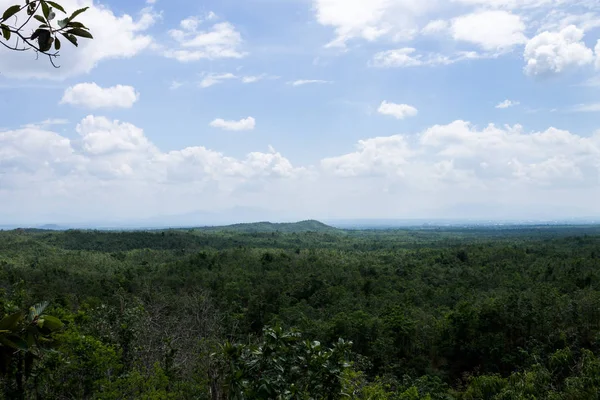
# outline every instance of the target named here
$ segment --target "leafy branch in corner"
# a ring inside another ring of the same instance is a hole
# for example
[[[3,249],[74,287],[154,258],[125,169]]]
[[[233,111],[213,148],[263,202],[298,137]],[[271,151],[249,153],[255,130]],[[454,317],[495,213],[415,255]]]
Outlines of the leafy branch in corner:
[[[75,20],[79,15],[87,11],[89,7],[78,9],[68,17],[61,19],[57,18],[57,12],[68,15],[64,8],[59,4],[53,1],[41,0],[25,0],[25,5],[14,5],[6,9],[0,17],[0,45],[10,50],[17,51],[33,50],[38,54],[46,55],[54,67],[59,68],[54,61],[59,55],[62,43],[59,36],[67,40],[77,48],[79,38],[94,39],[87,27],[82,23]],[[41,24],[33,32],[25,33],[26,27],[33,18]],[[20,22],[19,16],[23,17]]]

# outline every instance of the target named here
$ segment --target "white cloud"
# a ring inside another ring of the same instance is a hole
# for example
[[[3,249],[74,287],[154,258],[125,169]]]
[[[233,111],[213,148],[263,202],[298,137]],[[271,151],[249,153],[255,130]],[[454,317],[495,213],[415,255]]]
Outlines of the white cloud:
[[[273,77],[266,74],[260,74],[262,75],[246,76],[241,77],[242,82],[246,84],[259,82],[260,81],[266,79],[278,79],[278,77]]]
[[[213,127],[222,129],[226,130],[237,131],[252,130],[256,127],[256,122],[253,117],[249,117],[236,121],[229,121],[222,119],[216,119],[210,123],[210,126]]]
[[[595,52],[596,58],[595,65],[596,69],[600,70],[600,41],[599,39],[595,47]]]
[[[91,109],[108,108],[131,108],[139,99],[139,94],[132,86],[118,85],[111,87],[103,88],[95,83],[80,83],[66,89],[60,104],[68,104]]]
[[[30,126],[17,130],[0,132],[0,191],[9,190],[24,184],[24,176],[33,184],[51,178],[55,175],[61,176],[71,173],[75,168],[77,158],[71,144],[70,140],[58,134],[30,124]]]
[[[572,187],[598,184],[600,145],[600,134],[590,137],[582,137],[569,132],[552,128],[542,132],[525,133],[520,125],[499,128],[493,125],[478,129],[468,122],[459,120],[447,125],[436,125],[426,130],[418,136],[400,135],[373,138],[359,141],[356,152],[324,159],[321,164],[324,173],[346,177],[364,178],[386,177],[385,185],[391,190],[395,186],[400,185],[405,193],[412,193],[416,190],[441,190],[459,187],[475,189],[478,194],[496,190],[499,186],[506,185],[516,190],[514,185],[521,185],[521,191],[528,185],[535,185],[539,187]]]
[[[423,62],[418,55],[415,55],[416,49],[414,48],[400,48],[402,49],[391,50],[380,52],[376,54],[373,58],[372,64],[377,67],[410,67],[423,65]]]
[[[23,126],[23,128],[38,129],[44,129],[57,125],[65,125],[69,123],[70,122],[66,119],[60,118],[50,118],[43,121],[36,123],[27,124]]]
[[[245,84],[249,84],[258,82],[262,80],[269,79],[280,79],[276,76],[271,76],[266,74],[242,76],[231,73],[202,73],[202,79],[199,83],[200,88],[206,88],[229,81],[239,81]]]
[[[48,218],[55,221],[76,221],[132,219],[147,216],[164,214],[164,204],[170,198],[173,212],[209,207],[213,210],[231,205],[234,198],[242,198],[246,201],[254,201],[255,193],[273,188],[273,196],[278,197],[277,192],[294,186],[294,181],[307,174],[304,169],[295,167],[271,146],[267,152],[253,152],[239,159],[199,146],[163,153],[145,137],[142,130],[131,124],[88,115],[77,127],[78,139],[71,140],[56,133],[38,128],[27,128],[11,131],[0,131],[0,200],[3,205],[0,215],[3,220],[39,221]]]
[[[247,53],[243,52],[240,48],[243,42],[241,35],[237,30],[234,25],[228,22],[220,22],[215,24],[208,30],[199,30],[198,28],[204,21],[197,17],[190,17],[180,22],[180,29],[169,30],[169,34],[178,44],[180,48],[165,50],[165,57],[176,59],[181,62],[186,62],[197,61],[201,59],[217,59],[230,58],[237,59],[245,57]],[[209,20],[216,19],[215,13],[211,13],[207,18]]]
[[[496,10],[492,11],[479,11],[453,19],[451,30],[454,39],[470,42],[479,45],[485,50],[489,51],[496,50],[506,50],[516,45],[525,43],[528,40],[524,34],[525,29],[525,25],[520,16],[501,10]]]
[[[207,88],[221,83],[227,80],[237,79],[237,76],[231,73],[220,73],[222,74],[214,73],[206,74],[200,82],[199,85],[202,88]]]
[[[380,175],[401,176],[405,175],[404,169],[413,155],[413,153],[404,137],[400,135],[388,137],[379,137],[358,141],[356,152],[336,157],[327,158],[322,160],[321,165],[325,172],[344,177],[369,176]]]
[[[388,103],[387,101],[383,101],[378,109],[378,111],[380,114],[392,116],[398,119],[404,119],[408,117],[412,117],[418,115],[418,110],[414,107],[406,104],[402,104]]]
[[[558,32],[544,32],[536,36],[529,41],[525,48],[524,57],[526,61],[525,73],[533,76],[540,75],[557,74],[574,67],[580,67],[592,63],[594,58],[593,51],[587,47],[583,41],[584,31],[574,26],[570,26]]]
[[[264,79],[262,76],[244,76],[246,77],[242,77],[242,82],[247,84],[250,83],[254,83]]]
[[[354,151],[325,158],[316,166],[298,167],[272,148],[265,152],[253,152],[237,159],[198,145],[163,153],[134,125],[97,116],[87,116],[76,126],[77,136],[73,139],[35,126],[12,130],[0,130],[0,216],[4,221],[27,217],[38,222],[45,216],[61,223],[62,216],[89,220],[91,215],[101,220],[131,219],[160,213],[168,199],[173,214],[202,209],[221,209],[238,205],[283,208],[318,217],[343,217],[474,216],[492,217],[507,209],[511,216],[555,215],[556,206],[577,216],[600,211],[596,198],[600,191],[598,180],[600,169],[600,133],[584,137],[554,127],[540,132],[526,132],[520,125],[499,127],[492,125],[480,128],[461,120],[445,125],[432,126],[419,134],[411,133],[360,140]],[[472,211],[475,204],[480,211]]]
[[[95,5],[92,0],[64,0],[60,3],[66,10],[71,12],[79,8],[90,7],[90,9],[79,16],[78,20],[87,25],[94,36],[93,40],[79,39],[79,47],[76,48],[69,43],[64,43],[60,52],[61,56],[57,61],[61,65],[61,69],[54,69],[43,56],[36,62],[32,62],[32,52],[14,53],[9,57],[0,57],[0,69],[3,75],[10,77],[25,78],[35,77],[36,78],[61,79],[90,72],[97,64],[105,60],[121,58],[130,58],[149,48],[154,38],[144,33],[159,17],[149,8],[143,9],[137,20],[126,14],[119,16],[115,15],[108,7]],[[11,0],[0,0],[0,9],[4,10],[15,3]],[[24,30],[28,30],[38,22],[31,22]]]
[[[310,84],[326,84],[333,83],[332,81],[322,80],[298,80],[294,81],[291,81],[287,83],[293,86],[302,86]]]
[[[464,4],[468,5],[479,6],[483,6],[487,7],[508,9],[529,8],[539,7],[547,5],[558,5],[564,1],[562,0],[452,0],[455,2]]]
[[[502,102],[498,104],[497,104],[495,108],[500,109],[506,109],[512,107],[514,107],[520,105],[520,102],[507,99]]]
[[[170,85],[169,88],[172,90],[176,90],[183,86],[184,84],[185,83],[175,80],[173,80]]]
[[[444,20],[438,19],[439,20],[434,20],[429,22],[421,31],[422,34],[427,35],[433,35],[438,34],[445,31],[449,28],[449,24],[448,22]]]
[[[581,104],[571,108],[572,113],[573,112],[600,112],[600,103],[592,103],[588,104]]]
[[[600,75],[596,76],[594,76],[581,83],[581,86],[594,87],[600,87]]]
[[[445,55],[437,53],[428,53],[424,54],[418,53],[415,48],[403,48],[391,50],[376,53],[369,63],[370,66],[381,68],[402,68],[422,66],[430,66],[449,65],[461,61],[488,58],[493,58],[497,57],[497,53],[480,53],[472,51],[461,51],[451,55]]]
[[[411,1],[403,0],[313,0],[317,21],[324,26],[330,26],[335,29],[336,37],[328,46],[344,46],[348,40],[358,38],[373,41],[384,37],[393,40],[405,40],[410,38],[418,31],[417,18],[434,9],[436,1],[432,0]]]
[[[581,29],[585,32],[592,30],[600,26],[600,14],[593,12],[574,13],[574,10],[568,8],[566,9],[552,9],[539,21],[539,25],[536,32],[540,33],[546,31],[559,31],[571,25],[573,25]]]

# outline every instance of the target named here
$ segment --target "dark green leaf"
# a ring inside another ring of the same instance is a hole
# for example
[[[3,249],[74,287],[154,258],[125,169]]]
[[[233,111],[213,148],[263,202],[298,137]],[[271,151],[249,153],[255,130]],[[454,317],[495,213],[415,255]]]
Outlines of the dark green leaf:
[[[74,45],[77,47],[78,45],[77,38],[75,36],[68,34],[62,33],[62,35]]]
[[[50,13],[50,8],[46,2],[45,1],[41,1],[42,8],[43,14],[48,20]]]
[[[2,24],[0,24],[0,27],[2,31],[3,36],[7,41],[9,40],[11,36],[11,32],[7,26]]]
[[[21,6],[19,5],[15,5],[10,7],[3,13],[2,20],[6,20],[21,10]]]
[[[57,36],[54,42],[55,50],[59,51],[61,47],[61,43]]]
[[[26,351],[28,350],[28,346],[26,342],[21,338],[15,335],[10,335],[12,336],[0,336],[0,343],[4,345],[12,348],[16,350],[22,350]]]
[[[36,345],[36,334],[32,333],[30,329],[29,332],[27,334],[27,342],[26,342],[28,347],[32,347]]]
[[[1,320],[0,321],[0,330],[9,330],[11,331],[15,329],[19,322],[22,318],[23,317],[21,313],[17,313],[5,317]]]
[[[43,50],[42,51],[46,52],[50,50],[52,47],[54,40],[53,36],[52,38],[51,36],[48,41],[44,46]]]
[[[69,20],[72,20],[77,16],[86,11],[89,7],[85,7],[77,10],[69,17]]]
[[[35,15],[34,18],[42,23],[44,23],[45,25],[46,21],[43,17],[39,15]]]
[[[43,319],[43,327],[48,329],[51,331],[55,331],[60,329],[63,327],[63,323],[57,318],[52,316],[44,316]]]
[[[86,38],[93,39],[93,38],[92,34],[85,30],[80,28],[75,28],[68,30],[66,33],[82,37]]]
[[[69,22],[68,25],[70,27],[77,28],[88,29],[84,24],[74,21],[76,22]]]
[[[51,5],[53,7],[64,13],[66,13],[66,12],[63,7],[59,4],[55,2],[51,1],[47,1],[47,3]]]

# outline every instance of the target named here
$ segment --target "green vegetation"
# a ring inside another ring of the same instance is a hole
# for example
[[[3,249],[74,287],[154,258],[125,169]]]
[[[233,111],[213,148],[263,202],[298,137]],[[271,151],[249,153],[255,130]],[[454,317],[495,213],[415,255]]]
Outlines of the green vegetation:
[[[201,228],[202,231],[226,231],[244,233],[269,233],[273,232],[288,233],[293,233],[314,232],[325,233],[340,232],[339,230],[315,220],[309,220],[295,223],[275,223],[265,222],[231,225],[223,227],[213,227]]]
[[[312,221],[295,224],[272,225],[266,223],[219,228],[143,232],[51,231],[32,230],[0,231],[0,399],[435,399],[598,399],[600,394],[600,227],[527,227],[369,231],[340,231]]]
[[[57,2],[46,0],[26,0],[5,9],[0,15],[0,44],[5,49],[18,52],[32,50],[48,57],[53,66],[58,67],[54,61],[59,55],[61,48],[61,38],[77,47],[79,38],[93,39],[93,36],[85,25],[75,19],[90,8],[88,7],[78,9],[70,14]],[[28,23],[35,21],[40,24],[32,33],[28,32],[30,27]]]

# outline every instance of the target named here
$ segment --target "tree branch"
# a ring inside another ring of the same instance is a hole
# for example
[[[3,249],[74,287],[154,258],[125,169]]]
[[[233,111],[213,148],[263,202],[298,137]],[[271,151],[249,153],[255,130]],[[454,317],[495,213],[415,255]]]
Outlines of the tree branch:
[[[19,10],[19,11],[16,12],[14,16],[16,17],[16,14],[20,13],[21,11],[29,6],[27,3],[26,5],[21,7]],[[4,23],[5,21],[4,19],[0,17],[0,23]]]
[[[37,12],[40,6],[40,3],[38,3],[35,9],[29,16],[25,22],[18,28],[19,31],[23,29],[23,28],[31,19]]]
[[[24,51],[29,50],[26,48],[19,48],[15,46],[15,47],[10,46],[2,41],[0,39],[0,44],[7,48],[11,50],[18,51]]]

